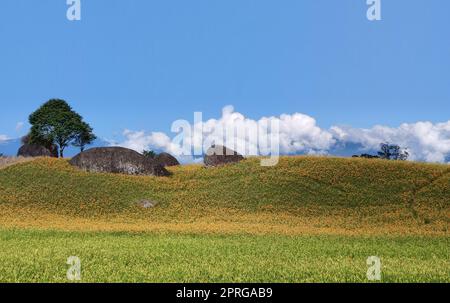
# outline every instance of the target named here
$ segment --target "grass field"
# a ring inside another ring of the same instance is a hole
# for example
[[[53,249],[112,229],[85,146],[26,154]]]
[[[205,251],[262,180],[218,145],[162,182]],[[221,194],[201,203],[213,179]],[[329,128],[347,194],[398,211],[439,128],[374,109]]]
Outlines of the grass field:
[[[77,256],[82,260],[82,281],[215,282],[335,282],[367,281],[367,256],[377,256],[382,259],[382,282],[450,282],[450,241],[448,228],[450,219],[450,166],[376,160],[309,157],[284,157],[276,168],[260,167],[257,159],[250,159],[236,165],[207,170],[197,165],[172,168],[173,176],[166,178],[125,176],[108,174],[90,174],[73,169],[66,160],[44,159],[9,166],[0,170],[0,281],[66,282],[67,256]],[[142,198],[160,202],[156,208],[144,209],[137,204]]]
[[[195,235],[111,233],[56,232],[50,231],[1,231],[0,236],[2,243],[0,280],[11,282],[31,281],[36,282],[66,282],[67,258],[72,255],[80,258],[82,266],[82,281],[87,282],[220,282],[318,282],[367,282],[366,274],[368,267],[366,263],[367,257],[373,255],[382,256],[382,280],[388,282],[450,282],[449,249],[450,241],[446,239],[415,237],[385,237],[307,236]]]

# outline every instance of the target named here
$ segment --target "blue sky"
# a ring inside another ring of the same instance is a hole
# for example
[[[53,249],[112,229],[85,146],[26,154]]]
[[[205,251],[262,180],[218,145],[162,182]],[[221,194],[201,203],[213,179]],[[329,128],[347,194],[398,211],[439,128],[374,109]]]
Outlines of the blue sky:
[[[433,123],[449,121],[450,83],[450,2],[446,0],[382,0],[382,21],[369,22],[366,17],[366,0],[189,0],[154,1],[147,0],[82,0],[82,21],[69,22],[66,18],[66,0],[1,0],[0,5],[0,96],[1,108],[0,135],[15,137],[24,134],[27,126],[16,132],[17,122],[26,121],[29,113],[51,97],[65,98],[92,125],[99,136],[113,139],[125,129],[169,132],[172,121],[180,118],[191,119],[194,111],[202,111],[206,118],[219,117],[223,107],[229,104],[249,118],[300,112],[314,117],[323,129],[339,124],[365,129],[377,124],[396,127],[405,122],[429,121]]]

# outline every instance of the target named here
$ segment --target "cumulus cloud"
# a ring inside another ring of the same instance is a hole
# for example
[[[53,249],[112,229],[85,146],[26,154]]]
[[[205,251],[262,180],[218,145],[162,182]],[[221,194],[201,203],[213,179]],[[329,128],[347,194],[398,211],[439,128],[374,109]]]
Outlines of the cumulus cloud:
[[[331,131],[336,138],[341,142],[359,143],[365,148],[369,150],[377,149],[381,142],[389,142],[397,144],[404,148],[408,149],[412,160],[432,162],[444,162],[450,154],[450,121],[443,123],[419,122],[411,124],[403,124],[396,128],[381,126],[376,126],[370,129],[332,127]]]
[[[143,131],[136,131],[126,130],[122,133],[126,139],[125,141],[117,144],[111,144],[114,145],[118,145],[135,150],[139,152],[150,149],[155,150],[161,150],[176,154],[180,154],[180,149],[179,145],[174,144],[169,136],[164,133],[160,132],[154,132],[147,134]]]
[[[301,152],[310,154],[325,153],[335,142],[333,135],[317,126],[315,119],[304,114],[282,115],[278,117],[264,117],[258,120],[252,120],[235,111],[232,106],[228,106],[223,109],[221,118],[204,121],[199,121],[189,126],[191,130],[189,135],[183,137],[183,143],[192,147],[189,152],[200,149],[205,152],[211,144],[217,144],[226,145],[235,149],[239,152],[246,155],[270,154],[270,138],[279,132],[279,154],[292,154]],[[123,134],[126,140],[118,145],[140,151],[147,149],[163,150],[178,155],[185,151],[180,144],[175,143],[166,133],[154,132],[147,134],[143,131],[137,131],[125,130]],[[200,136],[194,135],[195,130],[199,130]],[[266,139],[266,144],[261,144],[262,139]],[[279,131],[273,127],[277,125]],[[265,134],[267,138],[261,138]]]
[[[245,155],[261,154],[265,155],[269,154],[269,148],[261,145],[260,134],[266,133],[270,139],[270,135],[279,134],[279,154],[332,154],[339,145],[351,143],[357,145],[363,150],[377,151],[381,142],[388,142],[397,144],[404,148],[408,148],[412,160],[435,162],[445,162],[450,155],[450,121],[442,123],[420,122],[412,124],[403,124],[396,128],[384,126],[375,126],[369,129],[333,126],[329,129],[321,129],[313,117],[300,113],[286,114],[276,117],[263,117],[257,120],[247,118],[242,114],[234,111],[233,106],[228,106],[222,109],[222,116],[218,119],[211,119],[190,124],[185,120],[184,126],[190,128],[191,132],[182,138],[183,143],[193,147],[188,151],[191,152],[199,148],[204,151],[213,143],[222,144],[233,142],[236,150]],[[140,152],[145,149],[160,150],[179,155],[186,151],[180,143],[180,140],[173,140],[178,136],[175,132],[172,137],[162,132],[152,132],[125,130],[123,134],[126,140],[117,144]],[[221,131],[231,126],[234,132]],[[202,136],[194,135],[196,129]]]

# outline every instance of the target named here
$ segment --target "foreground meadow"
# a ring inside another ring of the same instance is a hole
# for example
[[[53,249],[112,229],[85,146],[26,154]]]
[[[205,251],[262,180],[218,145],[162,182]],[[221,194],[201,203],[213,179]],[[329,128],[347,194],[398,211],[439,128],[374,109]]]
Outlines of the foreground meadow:
[[[65,263],[69,255],[80,257],[82,278],[82,282],[302,282],[367,282],[367,257],[373,255],[380,256],[382,263],[382,282],[450,282],[449,249],[450,239],[414,237],[310,236],[193,235],[122,233],[90,233],[72,232],[3,230],[0,234],[2,249],[0,253],[0,280],[5,282],[67,282],[66,273],[69,266]]]
[[[108,174],[90,174],[73,169],[66,160],[44,159],[9,166],[0,170],[0,282],[66,282],[67,260],[69,256],[78,256],[82,263],[82,282],[367,282],[367,257],[378,256],[382,261],[382,282],[449,282],[450,272],[449,256],[450,166],[376,160],[306,157],[285,157],[276,168],[259,167],[258,159],[250,159],[238,164],[214,169],[205,169],[197,165],[171,168],[173,175],[166,178],[125,176]],[[155,208],[143,209],[139,202],[144,199],[159,202]]]

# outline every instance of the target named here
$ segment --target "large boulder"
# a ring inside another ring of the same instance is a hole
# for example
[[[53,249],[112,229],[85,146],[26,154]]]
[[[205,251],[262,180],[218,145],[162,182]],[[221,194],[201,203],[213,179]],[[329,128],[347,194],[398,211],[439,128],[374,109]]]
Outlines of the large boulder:
[[[156,163],[152,160],[133,150],[120,147],[104,147],[100,148],[93,148],[79,154],[70,160],[70,164],[86,171],[93,172],[98,172],[119,173],[133,175],[143,175],[166,176],[170,174],[162,165]]]
[[[17,155],[17,156],[28,157],[53,157],[58,158],[58,146],[54,144],[48,144],[48,146],[40,144],[36,144],[32,143],[30,139],[30,134],[25,136],[21,138],[22,145],[19,149]]]
[[[168,153],[162,152],[164,153],[161,153],[154,158],[155,163],[161,164],[161,165],[169,167],[172,166],[176,166],[180,165],[179,161],[173,156]]]
[[[220,145],[214,145],[210,148],[209,148],[204,157],[204,162],[205,166],[210,167],[218,166],[232,163],[236,163],[244,159],[244,157],[238,153],[232,150]]]
[[[40,145],[32,144],[25,144],[20,147],[18,151],[17,156],[28,157],[52,157],[53,155],[51,151],[45,147]]]

